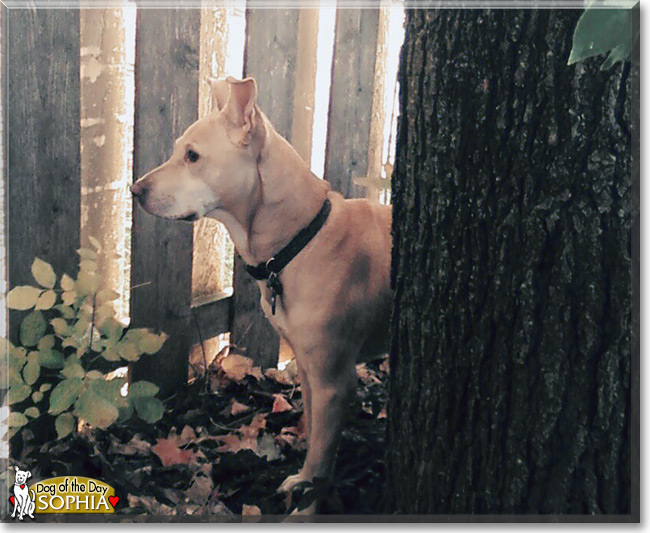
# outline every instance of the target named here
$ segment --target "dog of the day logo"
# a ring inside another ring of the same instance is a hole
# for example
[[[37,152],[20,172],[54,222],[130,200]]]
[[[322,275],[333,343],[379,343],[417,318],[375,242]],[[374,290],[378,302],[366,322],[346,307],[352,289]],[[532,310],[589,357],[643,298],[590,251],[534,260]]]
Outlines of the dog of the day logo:
[[[27,479],[31,476],[31,472],[21,470],[16,467],[14,488],[10,500],[13,507],[12,518],[22,520],[27,516],[34,519],[34,514],[98,513],[102,514],[114,513],[120,499],[115,494],[114,488],[102,481],[87,477],[73,476],[63,476],[35,482],[27,487]]]

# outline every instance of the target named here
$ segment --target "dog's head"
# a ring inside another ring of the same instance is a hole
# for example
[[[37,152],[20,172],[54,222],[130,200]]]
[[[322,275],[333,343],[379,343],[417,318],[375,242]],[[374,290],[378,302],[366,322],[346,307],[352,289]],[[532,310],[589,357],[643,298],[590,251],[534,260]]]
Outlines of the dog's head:
[[[257,85],[253,78],[238,80],[230,77],[226,80],[211,80],[212,98],[212,110],[210,114],[191,125],[176,142],[173,152],[169,160],[136,181],[130,189],[146,211],[164,218],[194,221],[215,210],[222,209],[231,212],[250,202],[256,193],[258,184],[257,161],[264,142],[266,131],[261,113],[256,105]]]
[[[27,480],[27,479],[31,477],[31,472],[29,471],[20,470],[18,466],[16,466],[15,469],[15,482],[18,484],[24,484]]]

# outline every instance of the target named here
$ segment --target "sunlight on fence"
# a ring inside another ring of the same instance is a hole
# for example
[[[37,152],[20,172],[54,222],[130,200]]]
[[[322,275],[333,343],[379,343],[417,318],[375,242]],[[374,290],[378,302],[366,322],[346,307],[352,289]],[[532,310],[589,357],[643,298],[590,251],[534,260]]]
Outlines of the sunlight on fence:
[[[364,196],[389,204],[398,106],[397,68],[403,35],[404,8],[392,2],[372,12],[361,9],[339,10],[328,0],[297,13],[288,9],[290,27],[276,17],[277,35],[271,33],[263,38],[247,29],[247,11],[242,2],[231,0],[195,11],[180,22],[170,19],[160,38],[179,40],[168,44],[155,42],[157,19],[138,11],[134,2],[126,0],[109,8],[79,10],[79,40],[70,32],[66,39],[79,47],[79,92],[47,95],[53,98],[79,98],[79,133],[70,133],[70,144],[79,143],[81,157],[80,196],[80,246],[87,246],[89,235],[97,238],[105,249],[98,266],[109,287],[121,296],[114,304],[118,316],[126,325],[134,315],[133,302],[144,292],[134,296],[133,265],[139,264],[140,271],[156,258],[144,257],[164,240],[174,252],[167,258],[170,279],[181,280],[191,270],[191,284],[175,286],[156,280],[160,273],[147,270],[140,278],[163,307],[169,305],[178,316],[190,316],[190,359],[211,359],[227,342],[239,304],[251,310],[255,291],[233,302],[233,246],[224,228],[211,219],[194,224],[192,238],[181,245],[171,239],[154,225],[143,227],[140,243],[153,248],[131,249],[138,220],[153,224],[146,213],[134,213],[129,187],[134,176],[134,146],[148,158],[137,171],[142,174],[163,161],[151,135],[136,140],[135,117],[151,119],[150,109],[159,109],[163,121],[171,122],[166,132],[158,122],[152,129],[165,134],[190,125],[195,96],[198,96],[198,118],[210,112],[209,77],[243,76],[247,43],[257,49],[257,74],[261,97],[266,99],[266,106],[285,119],[285,133],[317,176],[330,180],[333,188],[351,196]],[[0,241],[0,299],[7,289],[8,256],[26,235],[9,235],[4,225]],[[144,80],[153,75],[168,76],[180,72],[184,89],[176,93],[166,86],[150,94]],[[136,60],[136,38],[142,37],[163,53],[182,54],[178,66],[174,55],[168,56],[165,63],[155,64],[143,45]],[[276,75],[265,77],[266,50],[274,50],[273,58]],[[5,224],[7,183],[3,178],[0,194],[2,209],[0,224]],[[7,336],[7,315],[3,301],[0,307],[0,335]],[[177,265],[170,265],[178,246],[185,246],[187,254]],[[187,294],[190,306],[170,302],[185,302],[178,293]],[[36,245],[27,248],[30,254],[41,253]],[[258,31],[266,22],[257,15]],[[0,125],[0,137],[7,134],[5,124]],[[145,72],[137,87],[136,72]],[[26,108],[38,117],[38,106]],[[8,163],[3,152],[0,170]]]

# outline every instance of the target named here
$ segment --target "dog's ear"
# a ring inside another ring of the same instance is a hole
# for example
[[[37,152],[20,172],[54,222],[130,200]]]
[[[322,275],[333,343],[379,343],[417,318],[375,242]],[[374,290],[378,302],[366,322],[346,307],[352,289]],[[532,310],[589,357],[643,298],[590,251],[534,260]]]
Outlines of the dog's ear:
[[[229,76],[226,81],[230,84],[230,95],[224,111],[236,126],[243,128],[244,138],[244,142],[247,142],[249,135],[255,126],[256,114],[255,104],[257,95],[257,85],[255,79],[250,77],[243,80],[237,80]]]
[[[15,466],[16,473],[17,472],[19,471],[19,467],[17,466]]]
[[[211,88],[212,110],[215,111],[220,111],[225,107],[230,95],[230,84],[227,80],[210,77],[208,79]]]
[[[27,476],[25,477],[30,478],[32,475],[30,471],[29,471],[27,471]]]

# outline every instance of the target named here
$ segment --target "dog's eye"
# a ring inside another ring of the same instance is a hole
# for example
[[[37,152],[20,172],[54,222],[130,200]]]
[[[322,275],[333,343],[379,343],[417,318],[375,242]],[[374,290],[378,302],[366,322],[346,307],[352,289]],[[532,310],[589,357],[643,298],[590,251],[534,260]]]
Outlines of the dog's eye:
[[[198,161],[199,157],[200,157],[198,153],[192,149],[188,149],[186,153],[186,160],[193,163],[197,161]]]

